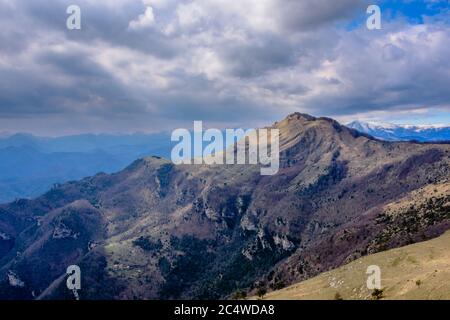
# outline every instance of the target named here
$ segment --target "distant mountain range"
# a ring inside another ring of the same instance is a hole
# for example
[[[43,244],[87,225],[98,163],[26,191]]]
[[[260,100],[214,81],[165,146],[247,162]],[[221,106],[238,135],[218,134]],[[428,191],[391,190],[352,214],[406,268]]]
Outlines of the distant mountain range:
[[[138,158],[151,155],[167,157],[170,155],[170,135],[162,133],[154,134],[139,134],[121,135],[103,134],[99,135],[89,134],[52,138],[48,137],[37,137],[30,134],[11,134],[3,133],[0,137],[0,203],[11,201],[17,198],[29,198],[38,196],[51,189],[54,184],[66,182],[72,180],[76,180],[102,172],[109,173],[121,170]]]
[[[169,158],[171,146],[169,133],[145,134],[141,133],[129,134],[87,134],[59,137],[39,137],[26,133],[11,134],[7,132],[0,132],[0,204],[20,198],[30,198],[38,196],[49,190],[53,185],[94,175],[100,172],[111,173],[121,170],[138,158],[154,155]],[[380,139],[390,141],[403,141],[414,140],[422,142],[432,142],[450,140],[450,126],[417,126],[399,125],[354,121],[346,126]]]
[[[121,171],[111,174],[100,174],[78,181],[55,186],[48,192],[34,200],[18,200],[0,206],[0,299],[74,299],[73,292],[67,289],[65,275],[68,266],[75,264],[82,269],[82,289],[79,293],[80,299],[198,299],[229,298],[246,292],[249,297],[262,287],[275,290],[341,266],[361,257],[437,237],[450,228],[450,144],[381,141],[344,126],[333,120],[295,113],[271,127],[280,130],[280,171],[274,176],[261,176],[259,165],[174,165],[168,160],[157,157],[148,157],[136,161]]]
[[[363,133],[365,133],[382,140],[391,141],[408,141],[413,140],[423,142],[450,141],[450,125],[399,125],[387,123],[368,122],[360,121],[354,121],[346,125],[347,127],[355,129]]]

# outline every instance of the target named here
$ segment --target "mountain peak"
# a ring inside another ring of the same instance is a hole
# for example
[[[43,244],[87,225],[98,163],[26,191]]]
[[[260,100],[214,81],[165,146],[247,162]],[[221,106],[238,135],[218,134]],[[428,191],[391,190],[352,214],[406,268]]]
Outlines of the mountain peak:
[[[308,114],[298,112],[294,112],[286,117],[287,120],[302,120],[311,121],[315,121],[317,118]]]
[[[275,123],[277,124],[286,122],[291,123],[297,122],[301,123],[320,122],[326,122],[331,124],[336,127],[340,127],[341,125],[339,122],[331,118],[325,117],[315,117],[308,114],[298,112],[294,112],[286,117],[285,119],[280,122]]]
[[[286,118],[279,122],[276,122],[273,127],[279,129],[280,129],[282,135],[290,132],[296,134],[309,128],[318,126],[325,130],[326,127],[333,131],[340,132],[347,127],[342,125],[337,121],[331,118],[325,117],[316,117],[302,113],[296,112],[287,116]]]

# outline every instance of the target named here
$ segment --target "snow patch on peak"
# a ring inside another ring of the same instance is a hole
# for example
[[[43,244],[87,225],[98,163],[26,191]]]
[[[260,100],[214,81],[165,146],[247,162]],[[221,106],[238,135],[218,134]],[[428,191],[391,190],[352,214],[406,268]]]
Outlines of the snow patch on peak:
[[[406,125],[369,121],[354,121],[347,124],[348,127],[373,136],[382,140],[395,141],[416,140],[424,142],[431,141],[439,141],[450,140],[450,124],[447,125],[443,124],[417,125]]]

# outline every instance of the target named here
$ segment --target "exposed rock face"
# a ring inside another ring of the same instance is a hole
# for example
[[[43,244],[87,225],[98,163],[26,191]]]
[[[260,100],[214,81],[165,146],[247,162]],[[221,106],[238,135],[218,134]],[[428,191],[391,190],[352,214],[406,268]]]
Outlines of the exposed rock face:
[[[64,274],[68,265],[77,264],[81,267],[83,287],[80,293],[81,299],[186,298],[225,298],[238,289],[251,290],[256,282],[264,282],[272,288],[279,288],[292,282],[310,277],[366,254],[437,236],[450,227],[449,195],[450,171],[450,145],[382,142],[340,125],[332,119],[313,117],[296,113],[273,126],[280,129],[281,165],[277,175],[261,177],[259,167],[254,165],[208,166],[193,165],[173,166],[169,161],[159,158],[140,159],[118,174],[96,176],[77,182],[65,184],[32,201],[22,200],[0,207],[0,234],[9,236],[0,238],[0,298],[34,298],[32,291],[38,298],[73,298],[72,293],[65,288]],[[24,283],[24,287],[12,287],[8,282],[8,272],[13,272]],[[407,198],[415,205],[411,210],[401,205]],[[429,190],[440,190],[435,194]]]

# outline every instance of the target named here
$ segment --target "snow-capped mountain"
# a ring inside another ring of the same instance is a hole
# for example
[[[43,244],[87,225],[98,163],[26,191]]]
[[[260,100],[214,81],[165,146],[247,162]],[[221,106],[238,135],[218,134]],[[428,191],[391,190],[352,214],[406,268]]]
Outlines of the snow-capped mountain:
[[[392,141],[400,141],[415,140],[423,142],[436,141],[446,141],[450,140],[450,125],[400,125],[388,123],[374,122],[354,121],[346,125],[349,127],[383,140]]]

